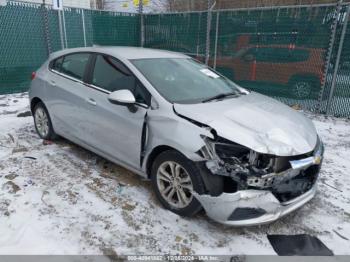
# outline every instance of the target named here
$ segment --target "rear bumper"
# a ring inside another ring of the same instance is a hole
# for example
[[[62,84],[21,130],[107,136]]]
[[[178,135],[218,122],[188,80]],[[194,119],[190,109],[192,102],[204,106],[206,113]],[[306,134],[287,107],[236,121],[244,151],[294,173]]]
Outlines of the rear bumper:
[[[315,196],[317,189],[316,182],[311,189],[303,194],[289,201],[282,203],[269,191],[261,190],[244,190],[233,193],[224,193],[219,196],[215,197],[207,195],[202,195],[194,194],[205,210],[208,216],[215,221],[224,224],[234,226],[249,226],[265,224],[275,221],[280,218],[303,206]]]

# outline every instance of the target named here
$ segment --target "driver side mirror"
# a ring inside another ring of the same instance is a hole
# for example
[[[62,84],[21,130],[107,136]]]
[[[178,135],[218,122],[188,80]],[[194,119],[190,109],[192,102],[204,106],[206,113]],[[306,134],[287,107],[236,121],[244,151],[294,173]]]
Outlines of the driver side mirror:
[[[108,97],[108,99],[111,103],[119,105],[123,105],[127,106],[135,104],[136,102],[135,98],[131,91],[127,89],[121,89],[123,90],[118,90],[111,93]]]

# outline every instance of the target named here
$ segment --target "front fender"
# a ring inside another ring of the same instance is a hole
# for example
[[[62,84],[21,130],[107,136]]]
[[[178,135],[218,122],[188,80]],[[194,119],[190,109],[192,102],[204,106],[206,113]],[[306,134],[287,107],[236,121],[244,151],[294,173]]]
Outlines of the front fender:
[[[181,153],[191,160],[196,162],[205,160],[197,153],[206,144],[201,136],[204,136],[213,138],[213,135],[208,128],[200,127],[195,125],[189,121],[172,114],[168,116],[156,111],[149,111],[147,119],[147,136],[144,154],[144,160],[141,168],[146,172],[146,164],[148,161],[150,155],[154,149],[160,146],[167,146],[173,148]]]

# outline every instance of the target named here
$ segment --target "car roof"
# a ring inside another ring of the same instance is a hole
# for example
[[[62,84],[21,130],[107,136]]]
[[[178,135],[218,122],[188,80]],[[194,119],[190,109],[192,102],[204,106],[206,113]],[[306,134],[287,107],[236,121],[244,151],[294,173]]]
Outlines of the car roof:
[[[185,55],[180,53],[170,51],[155,49],[136,47],[130,47],[108,46],[95,46],[91,47],[76,48],[67,49],[53,53],[52,58],[58,57],[64,55],[71,53],[82,52],[95,52],[107,54],[115,57],[121,59],[125,59],[129,60],[136,59],[161,58],[189,58]]]

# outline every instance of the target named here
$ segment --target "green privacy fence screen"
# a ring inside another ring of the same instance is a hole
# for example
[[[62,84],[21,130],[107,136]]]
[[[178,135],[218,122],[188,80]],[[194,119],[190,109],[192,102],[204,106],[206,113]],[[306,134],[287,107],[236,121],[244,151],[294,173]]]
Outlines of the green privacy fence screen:
[[[51,52],[66,48],[97,45],[117,45],[140,46],[143,41],[145,47],[164,49],[186,53],[210,65],[229,78],[247,88],[276,98],[290,105],[296,104],[308,110],[326,112],[338,116],[350,116],[350,26],[346,29],[341,46],[343,28],[347,24],[346,15],[347,6],[330,5],[259,8],[198,12],[155,14],[143,14],[143,30],[141,30],[141,16],[137,14],[66,8],[60,15],[49,6],[9,1],[6,6],[0,6],[0,94],[26,91],[29,86],[30,73],[38,68]],[[341,59],[337,61],[338,49],[342,50]],[[337,62],[339,68],[335,71]]]
[[[275,97],[289,104],[297,104],[312,111],[316,109],[320,91],[321,90],[331,32],[331,20],[327,17],[335,11],[335,7],[293,7],[289,8],[277,8],[270,10],[237,11],[221,12],[218,19],[218,41],[216,65],[218,70],[228,75],[243,86],[258,92]],[[212,22],[216,23],[217,12]],[[212,44],[215,37],[211,34]]]
[[[0,93],[18,92],[28,89],[28,82],[31,72],[35,70],[47,57],[47,53],[44,32],[44,26],[41,5],[25,5],[18,3],[12,3],[4,7],[0,6]]]
[[[145,16],[145,47],[157,48],[181,52],[191,55],[200,57],[205,55],[206,47],[207,14],[206,12],[197,12],[199,13],[169,14],[154,14]]]
[[[116,45],[139,46],[140,42],[140,17],[136,14],[109,12],[93,10],[87,10],[71,8],[65,8],[61,14],[62,26],[62,38],[60,31],[58,11],[52,10],[51,6],[43,6],[39,4],[35,4],[20,2],[8,1],[6,6],[0,6],[0,94],[12,93],[24,91],[28,90],[31,73],[37,69],[47,58],[49,53],[48,50],[52,52],[60,50],[63,48],[70,48],[95,45]]]

